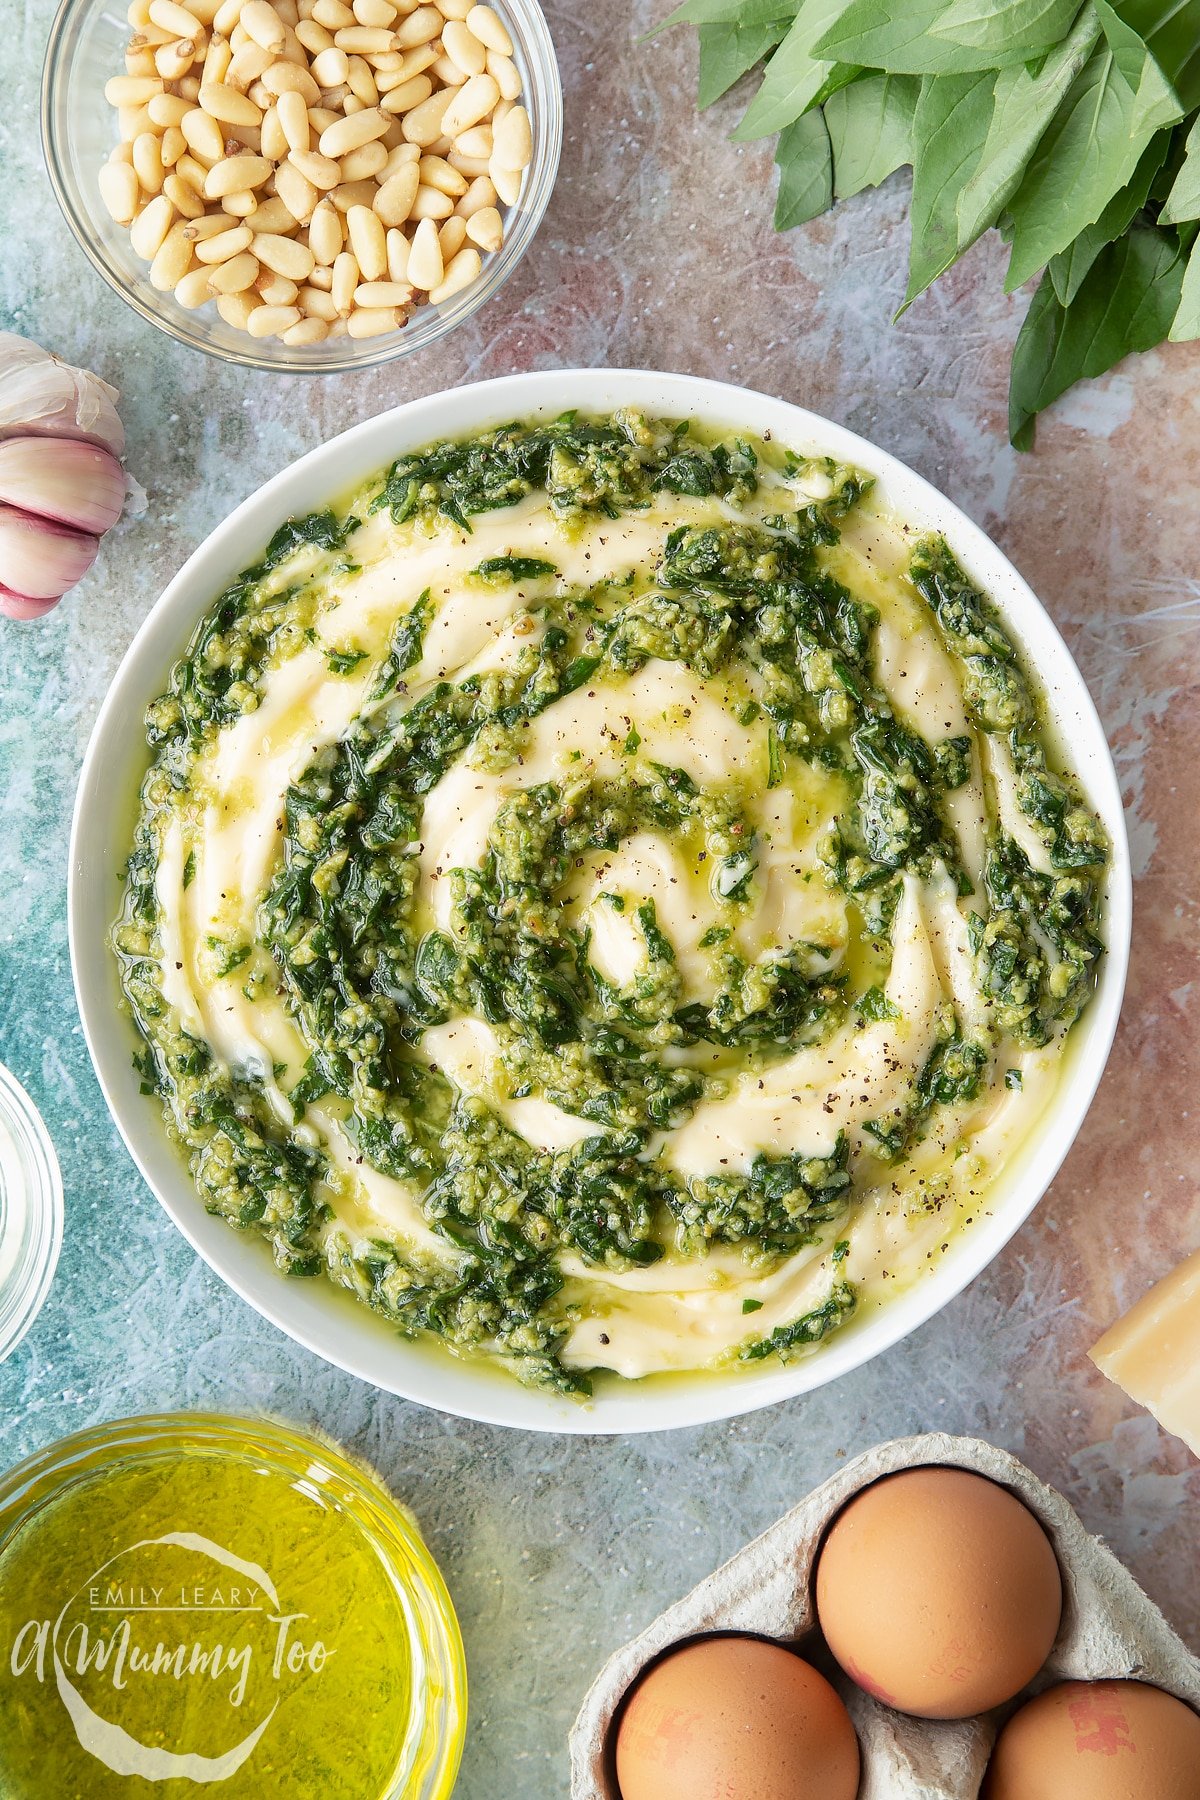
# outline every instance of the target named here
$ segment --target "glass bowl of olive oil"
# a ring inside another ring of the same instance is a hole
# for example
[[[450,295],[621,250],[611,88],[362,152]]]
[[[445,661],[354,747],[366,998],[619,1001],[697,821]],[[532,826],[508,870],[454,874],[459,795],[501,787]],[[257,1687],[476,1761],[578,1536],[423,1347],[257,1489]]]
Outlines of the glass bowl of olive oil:
[[[0,1477],[0,1756],[6,1800],[126,1799],[131,1791],[179,1793],[216,1783],[227,1800],[445,1800],[454,1787],[466,1725],[466,1674],[462,1642],[448,1590],[412,1516],[365,1470],[334,1448],[275,1423],[197,1413],[127,1419],[69,1436]]]
[[[63,1199],[60,1172],[54,1148],[39,1113],[24,1090],[6,1068],[0,1064],[0,1361],[13,1349],[29,1330],[48,1293],[59,1255],[63,1225]]]

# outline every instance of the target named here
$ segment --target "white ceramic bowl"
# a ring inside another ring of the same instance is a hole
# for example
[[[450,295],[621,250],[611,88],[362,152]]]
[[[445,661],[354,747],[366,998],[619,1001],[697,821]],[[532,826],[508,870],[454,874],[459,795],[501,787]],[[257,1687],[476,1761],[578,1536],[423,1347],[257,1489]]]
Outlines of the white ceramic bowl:
[[[257,1310],[309,1349],[370,1383],[453,1414],[530,1429],[579,1433],[617,1433],[685,1426],[736,1415],[814,1389],[887,1349],[940,1309],[989,1263],[1034,1208],[1067,1155],[1096,1089],[1114,1036],[1126,975],[1131,922],[1130,862],[1119,788],[1103,731],[1088,691],[1057,630],[1022,578],[985,534],[931,486],[888,454],[846,430],[785,402],[726,385],[673,374],[585,369],[510,376],[413,401],[350,429],[277,475],[246,501],[193,553],[145,619],[115,677],[94,729],[78,789],[70,856],[69,928],[74,977],[85,1034],[107,1102],[136,1163],[171,1217],[212,1268]],[[400,1338],[382,1320],[323,1280],[287,1281],[276,1270],[264,1245],[204,1212],[186,1169],[163,1129],[157,1103],[141,1095],[108,932],[116,910],[131,824],[131,796],[147,763],[141,720],[200,617],[226,583],[257,556],[282,520],[317,508],[408,449],[519,417],[556,416],[568,405],[599,412],[621,405],[770,434],[787,445],[851,462],[875,475],[883,501],[915,526],[943,532],[967,571],[997,603],[1042,678],[1053,718],[1114,844],[1105,923],[1107,948],[1095,996],[1083,1016],[1051,1110],[1004,1180],[986,1217],[962,1232],[936,1268],[882,1309],[850,1323],[809,1357],[793,1364],[640,1384],[604,1383],[590,1405],[522,1387],[509,1377]]]

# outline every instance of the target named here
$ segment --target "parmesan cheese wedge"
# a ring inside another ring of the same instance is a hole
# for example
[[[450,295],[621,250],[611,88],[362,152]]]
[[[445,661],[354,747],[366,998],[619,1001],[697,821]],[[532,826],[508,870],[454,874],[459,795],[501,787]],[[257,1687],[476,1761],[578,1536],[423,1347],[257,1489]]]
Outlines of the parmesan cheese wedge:
[[[1166,1430],[1179,1437],[1200,1457],[1200,1254],[1198,1250],[1153,1288],[1100,1339],[1089,1354],[1098,1368],[1135,1400],[1149,1409]]]

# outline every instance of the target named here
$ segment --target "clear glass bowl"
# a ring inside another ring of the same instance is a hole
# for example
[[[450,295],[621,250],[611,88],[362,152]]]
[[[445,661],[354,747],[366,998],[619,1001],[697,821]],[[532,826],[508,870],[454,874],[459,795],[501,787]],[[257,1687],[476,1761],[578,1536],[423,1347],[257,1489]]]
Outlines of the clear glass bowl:
[[[160,1782],[174,1794],[197,1783],[235,1799],[451,1800],[467,1725],[467,1676],[462,1640],[448,1589],[414,1519],[368,1468],[326,1443],[271,1420],[179,1412],[135,1417],[89,1428],[51,1444],[0,1477],[0,1640],[28,1648],[38,1621],[47,1620],[55,1663],[19,1652],[0,1658],[0,1761],[6,1800],[81,1794],[104,1800]],[[191,1647],[198,1655],[160,1670],[152,1659],[154,1645]],[[234,1645],[244,1662],[241,1698],[231,1697]],[[222,1646],[231,1660],[219,1682]],[[84,1646],[94,1667],[79,1666]]]
[[[148,266],[133,253],[127,228],[111,220],[98,193],[97,175],[118,138],[116,113],[103,96],[108,78],[124,72],[124,48],[131,29],[121,0],[63,0],[50,32],[43,74],[41,115],[43,150],[50,179],[67,222],[96,270],[141,317],[183,343],[231,363],[262,370],[326,374],[373,366],[417,352],[446,335],[498,292],[525,254],[543,217],[557,174],[562,138],[562,96],[556,56],[547,23],[535,0],[493,0],[510,33],[532,127],[533,155],[517,204],[504,210],[506,236],[500,251],[486,258],[479,280],[444,303],[419,307],[400,331],[358,341],[345,338],[290,348],[277,339],[256,339],[226,323],[211,304],[191,312],[150,284]]]
[[[39,1113],[18,1082],[4,1066],[0,1064],[0,1360],[7,1356],[30,1328],[45,1299],[58,1260],[63,1229],[63,1199],[60,1172],[54,1148]]]

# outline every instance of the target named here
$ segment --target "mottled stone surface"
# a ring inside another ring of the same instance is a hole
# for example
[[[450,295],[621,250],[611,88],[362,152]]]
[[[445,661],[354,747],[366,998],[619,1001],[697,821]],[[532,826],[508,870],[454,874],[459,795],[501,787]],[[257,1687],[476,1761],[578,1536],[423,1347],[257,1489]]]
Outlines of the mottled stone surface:
[[[39,1101],[60,1150],[67,1195],[67,1242],[52,1297],[28,1340],[0,1371],[0,1463],[94,1421],[156,1407],[261,1408],[323,1428],[371,1459],[418,1513],[449,1578],[467,1639],[474,1694],[461,1800],[550,1800],[565,1793],[565,1729],[599,1660],[849,1454],[894,1434],[932,1427],[977,1432],[1021,1455],[1110,1540],[1192,1644],[1200,1648],[1199,1466],[1091,1369],[1084,1352],[1102,1327],[1200,1237],[1195,1185],[1198,972],[1195,863],[1200,784],[1200,348],[1156,351],[1071,397],[1041,429],[1035,456],[1015,456],[1003,431],[1008,354],[1026,301],[1002,296],[1002,247],[990,239],[892,328],[904,284],[906,186],[902,179],[785,238],[769,230],[770,148],[728,144],[737,99],[696,116],[694,42],[685,31],[637,44],[663,1],[567,0],[549,7],[566,89],[568,129],[563,175],[535,248],[504,294],[434,353],[362,376],[306,382],[223,370],[145,327],[93,275],[57,215],[36,151],[37,78],[50,0],[0,0],[9,51],[0,133],[0,319],[122,385],[131,464],[151,494],[149,515],[114,532],[89,580],[42,626],[0,625],[0,1053]],[[812,1397],[729,1424],[626,1442],[538,1439],[462,1423],[400,1403],[330,1369],[262,1322],[200,1265],[142,1185],[108,1121],[80,1036],[70,985],[64,916],[67,830],[76,775],[92,719],[126,642],[172,570],[234,503],[322,437],[407,397],[510,370],[599,363],[689,370],[795,398],[872,437],[924,472],[1001,542],[1064,628],[1106,719],[1130,809],[1138,884],[1134,957],[1124,1021],[1098,1101],[1054,1190],[998,1262],[946,1311],[883,1359]]]

